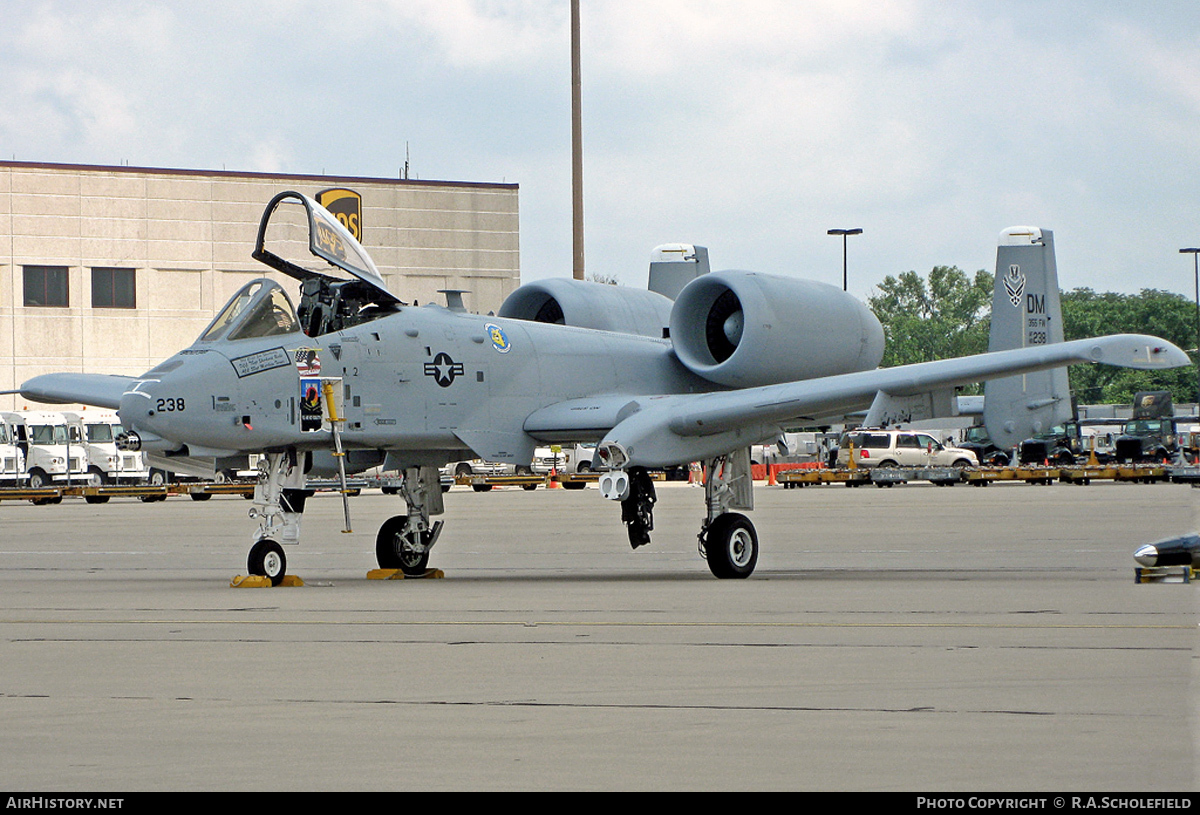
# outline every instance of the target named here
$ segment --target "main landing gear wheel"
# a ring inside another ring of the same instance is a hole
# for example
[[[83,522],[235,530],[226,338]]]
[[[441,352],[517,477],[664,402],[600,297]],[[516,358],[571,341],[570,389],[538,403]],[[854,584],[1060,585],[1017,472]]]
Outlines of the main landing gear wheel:
[[[704,553],[711,571],[716,578],[746,578],[755,570],[758,554],[758,540],[753,524],[746,516],[736,513],[725,513],[716,517],[708,527],[704,544]]]
[[[248,570],[251,575],[264,576],[270,579],[273,585],[277,586],[281,584],[286,572],[286,558],[282,547],[273,540],[260,540],[253,545],[248,555]]]
[[[406,532],[408,528],[409,520],[408,516],[395,516],[385,521],[381,527],[377,536],[376,553],[378,565],[384,569],[400,569],[405,575],[421,576],[427,571],[430,551],[428,546],[431,535],[428,531],[421,533],[421,542],[427,546],[423,551],[417,551],[413,546]]]

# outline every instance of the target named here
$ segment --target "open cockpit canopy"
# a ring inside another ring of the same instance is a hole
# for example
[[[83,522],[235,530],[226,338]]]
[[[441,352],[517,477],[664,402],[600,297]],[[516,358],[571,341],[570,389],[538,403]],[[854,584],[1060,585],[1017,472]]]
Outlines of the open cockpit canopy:
[[[253,257],[273,268],[301,281],[301,296],[297,315],[301,329],[309,336],[314,337],[364,322],[394,311],[403,303],[387,290],[386,284],[366,251],[335,216],[311,198],[295,191],[287,191],[275,196],[268,205],[261,220]],[[349,274],[351,280],[332,275],[330,267]]]

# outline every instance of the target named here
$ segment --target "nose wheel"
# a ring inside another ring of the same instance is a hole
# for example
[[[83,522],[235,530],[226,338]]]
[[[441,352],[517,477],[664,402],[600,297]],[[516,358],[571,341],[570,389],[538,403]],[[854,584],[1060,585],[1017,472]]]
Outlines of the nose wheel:
[[[273,585],[277,586],[281,584],[286,573],[286,557],[282,547],[277,542],[270,540],[258,540],[249,551],[247,568],[250,575],[264,576],[270,579]]]
[[[300,523],[306,499],[310,493],[304,489],[305,480],[294,451],[286,453],[267,453],[259,463],[260,473],[254,496],[254,504],[249,513],[250,517],[258,519],[259,527],[247,559],[249,575],[268,577],[275,586],[282,585],[286,572],[286,558],[280,542],[298,544]]]

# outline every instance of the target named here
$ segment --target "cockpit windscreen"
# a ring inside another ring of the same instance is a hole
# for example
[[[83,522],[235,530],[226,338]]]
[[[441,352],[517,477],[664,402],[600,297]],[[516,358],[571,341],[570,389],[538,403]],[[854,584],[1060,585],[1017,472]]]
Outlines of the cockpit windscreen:
[[[287,334],[299,330],[299,325],[292,305],[286,294],[278,284],[264,278],[250,282],[236,293],[200,337],[200,341],[212,341],[220,339],[236,340]]]

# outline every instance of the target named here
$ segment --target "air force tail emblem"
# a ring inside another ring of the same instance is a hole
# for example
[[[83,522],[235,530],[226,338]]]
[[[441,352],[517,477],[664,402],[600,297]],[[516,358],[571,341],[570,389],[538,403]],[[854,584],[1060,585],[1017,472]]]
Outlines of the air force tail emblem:
[[[1020,265],[1014,264],[1009,267],[1008,272],[1004,279],[1005,290],[1013,306],[1019,308],[1022,302],[1026,283],[1026,278],[1020,269]]]

